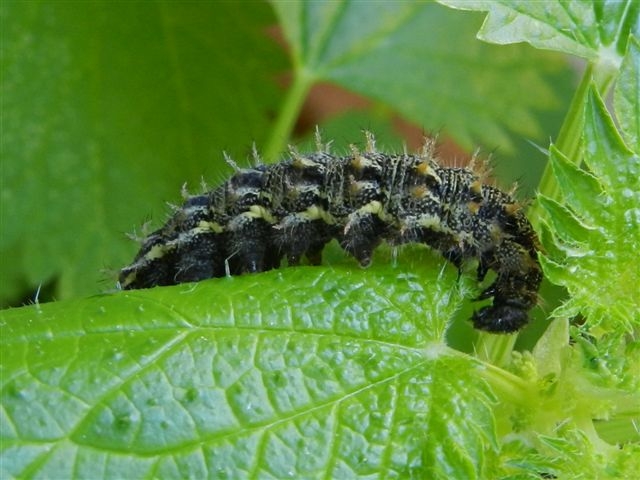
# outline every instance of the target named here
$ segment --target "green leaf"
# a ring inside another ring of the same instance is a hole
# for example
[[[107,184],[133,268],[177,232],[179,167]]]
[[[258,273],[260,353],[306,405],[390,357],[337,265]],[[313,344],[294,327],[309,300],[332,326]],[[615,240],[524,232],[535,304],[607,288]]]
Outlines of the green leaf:
[[[160,219],[165,213],[165,201],[178,201],[181,184],[198,185],[203,175],[213,179],[228,171],[221,151],[228,150],[241,164],[253,141],[265,142],[271,115],[280,98],[274,75],[285,68],[285,58],[276,42],[265,38],[264,29],[275,21],[267,5],[240,11],[233,4],[195,3],[184,5],[162,2],[1,2],[0,11],[2,18],[2,173],[0,177],[0,258],[5,258],[18,250],[26,281],[33,286],[60,278],[56,298],[94,293],[114,284],[114,275],[102,270],[117,268],[133,255],[135,247],[124,235],[149,218]],[[0,278],[5,278],[5,262],[0,262]],[[254,52],[250,60],[242,61],[247,51]]]
[[[497,350],[471,356],[454,351],[450,324],[460,305],[470,310],[471,281],[417,248],[407,250],[396,267],[387,256],[366,271],[333,260],[325,267],[292,269],[29,307],[0,312],[0,477],[121,478],[286,477],[513,478],[632,478],[638,470],[639,369],[638,306],[632,303],[638,274],[632,270],[638,248],[638,151],[625,145],[596,93],[591,93],[586,111],[583,171],[552,147],[552,160],[565,201],[541,199],[548,212],[541,238],[550,247],[541,259],[547,278],[568,287],[573,296],[555,315],[587,315],[583,326],[568,329],[565,317],[553,322],[531,354],[512,351],[513,337],[473,345]],[[181,181],[197,177],[227,140],[236,159],[241,146],[269,135],[268,120],[279,100],[273,82],[282,59],[261,34],[274,21],[261,5],[244,16],[228,5],[215,12],[209,4],[178,9],[166,4],[69,5],[2,3],[3,24],[3,78],[12,97],[2,96],[2,110],[19,118],[2,138],[2,251],[15,257],[0,274],[18,278],[23,260],[33,283],[63,271],[61,293],[71,292],[95,259],[117,251],[107,237],[120,220],[147,209],[147,194],[170,199]],[[460,101],[480,134],[499,139],[503,128],[492,104],[502,105],[499,114],[525,129],[529,119],[509,112],[532,112],[535,90],[524,96],[512,80],[529,65],[518,48],[513,59],[458,41],[477,26],[429,5],[405,3],[363,8],[356,2],[311,2],[276,6],[294,55],[294,81],[271,136],[285,142],[310,85],[322,79],[348,84],[388,105],[377,109],[387,121],[395,104],[437,117],[440,97],[423,93],[432,88],[449,95],[444,113],[461,116]],[[619,47],[637,21],[633,3],[593,4],[602,43]],[[637,124],[636,47],[629,47],[616,100],[617,116],[628,145]],[[544,55],[521,84],[536,84],[541,68],[552,68]],[[483,82],[494,59],[505,67],[500,81]],[[467,97],[455,88],[472,86],[476,93]],[[337,135],[350,131],[336,120]],[[446,78],[446,69],[465,71]],[[421,72],[424,64],[442,71]],[[20,165],[42,176],[31,178]],[[78,183],[90,194],[77,195]],[[210,141],[211,131],[226,135]]]
[[[584,244],[588,243],[590,234],[595,228],[590,225],[584,223],[569,210],[557,202],[542,195],[539,195],[537,200],[549,214],[548,218],[552,232],[563,245],[565,252],[570,249],[586,250]],[[582,254],[574,253],[571,256],[579,256]],[[583,251],[583,255],[589,253]],[[582,248],[577,245],[583,244]]]
[[[580,172],[553,149],[551,157],[554,171],[558,173],[558,181],[565,195],[566,208],[544,197],[540,197],[540,205],[547,211],[547,221],[556,240],[555,248],[562,250],[565,256],[555,262],[544,260],[543,266],[549,278],[568,289],[571,296],[563,310],[580,310],[585,316],[589,325],[597,325],[605,332],[617,332],[622,325],[627,332],[640,327],[640,300],[637,294],[640,289],[640,272],[637,267],[637,254],[640,244],[640,157],[624,144],[602,100],[593,88],[589,93],[585,109],[584,138],[584,161],[591,173]]]
[[[551,145],[550,150],[549,161],[554,175],[556,179],[562,195],[581,215],[586,220],[590,223],[597,218],[601,220],[600,209],[593,206],[602,204],[604,197],[602,197],[602,189],[597,179],[587,171],[578,167],[575,163],[566,158],[557,148],[555,145]]]
[[[615,88],[614,95],[615,109],[619,116],[621,131],[627,143],[636,151],[640,151],[640,44],[637,38],[633,38],[629,41],[628,50],[623,60],[619,77]]]
[[[123,292],[81,300],[39,305],[0,312],[2,360],[2,405],[1,428],[3,476],[68,478],[159,477],[307,477],[402,476],[478,478],[497,448],[487,385],[477,377],[475,361],[450,350],[443,343],[445,326],[467,290],[456,288],[456,270],[433,268],[433,260],[424,252],[413,255],[414,261],[393,267],[381,261],[366,271],[338,263],[331,270],[305,267],[142,291]]]
[[[626,146],[605,106],[604,102],[596,92],[592,90],[587,102],[585,114],[584,146],[585,152],[584,160],[590,169],[601,182],[606,192],[613,196],[626,207],[631,207],[638,204],[637,191],[640,186],[640,174],[637,155]]]
[[[461,9],[487,12],[487,16],[477,36],[488,42],[503,44],[526,42],[537,48],[555,50],[578,56],[617,70],[626,49],[628,35],[640,33],[640,4],[635,0],[626,0],[618,2],[548,0],[541,2],[502,0],[439,0],[442,4]]]
[[[374,112],[364,111],[350,111],[343,114],[332,117],[322,124],[321,132],[322,140],[331,141],[330,149],[337,154],[342,154],[342,152],[348,152],[351,145],[355,145],[363,149],[366,144],[366,138],[363,131],[375,132],[376,145],[379,151],[401,152],[404,147],[403,143],[394,130],[390,120],[384,113],[376,116]],[[314,131],[302,138],[295,144],[299,151],[313,151],[317,148],[315,144],[316,140]]]
[[[434,4],[413,2],[393,2],[370,4],[355,1],[335,2],[274,2],[274,6],[291,49],[296,76],[306,78],[308,82],[329,81],[383,103],[424,128],[437,131],[444,130],[463,146],[473,150],[480,141],[491,149],[499,144],[501,150],[513,151],[513,144],[507,130],[528,138],[540,138],[545,135],[534,112],[558,107],[558,100],[549,83],[549,76],[563,68],[562,60],[553,56],[516,47],[506,49],[489,46],[473,40],[472,36],[478,25],[478,17],[473,15],[460,16]],[[524,83],[529,95],[521,95]]]
[[[640,466],[640,446],[632,443],[625,446],[623,450],[611,449],[605,452],[598,450],[584,433],[577,429],[571,430],[560,427],[560,431],[566,437],[548,436],[540,436],[541,443],[550,450],[550,455],[546,458],[553,458],[553,470],[559,478],[599,478],[609,480],[615,480],[625,478],[633,479]]]

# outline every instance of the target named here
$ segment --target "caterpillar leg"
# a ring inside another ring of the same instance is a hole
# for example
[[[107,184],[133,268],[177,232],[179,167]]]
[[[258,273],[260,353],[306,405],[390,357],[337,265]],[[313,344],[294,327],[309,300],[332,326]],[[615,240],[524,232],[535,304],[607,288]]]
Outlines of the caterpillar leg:
[[[271,225],[261,218],[239,215],[230,222],[229,235],[229,266],[231,274],[254,273],[262,272],[279,266],[281,257],[271,243]]]
[[[190,282],[198,281],[209,278],[222,276],[224,272],[223,268],[224,256],[223,252],[217,242],[220,236],[215,233],[201,233],[193,236],[179,246],[176,251],[175,270],[174,279],[175,283]]]
[[[324,247],[332,238],[332,234],[328,225],[323,220],[309,220],[297,214],[286,216],[278,225],[274,226],[272,230],[273,238],[273,242],[277,247],[280,256],[286,256],[287,260],[289,266],[298,265],[303,255],[307,257],[312,264],[321,264],[321,253]]]
[[[387,225],[376,215],[371,213],[365,213],[358,211],[351,215],[349,220],[343,231],[339,237],[339,242],[341,246],[346,252],[355,257],[362,267],[370,265],[374,249],[381,243],[383,236],[387,229]]]

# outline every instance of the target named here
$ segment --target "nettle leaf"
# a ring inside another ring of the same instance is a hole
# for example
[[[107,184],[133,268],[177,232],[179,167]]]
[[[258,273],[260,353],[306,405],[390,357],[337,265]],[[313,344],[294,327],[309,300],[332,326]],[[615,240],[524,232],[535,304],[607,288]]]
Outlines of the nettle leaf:
[[[640,272],[637,267],[637,252],[640,248],[640,158],[638,152],[631,150],[623,141],[597,92],[592,88],[585,107],[584,144],[584,161],[588,171],[579,168],[555,148],[551,149],[550,161],[564,199],[563,205],[541,195],[540,202],[547,213],[547,223],[555,242],[554,248],[561,252],[561,256],[541,257],[546,275],[551,281],[568,289],[570,298],[557,314],[582,313],[590,326],[597,325],[606,332],[620,331],[620,325],[628,332],[640,327],[640,300],[637,294],[640,289]],[[618,90],[617,96],[637,96],[637,90]],[[618,116],[629,125],[625,111],[620,111]]]
[[[559,57],[528,50],[519,46],[499,48],[475,41],[473,35],[479,24],[477,16],[457,14],[432,3],[408,2],[367,3],[354,1],[336,2],[288,2],[272,1],[291,49],[294,66],[298,76],[311,82],[329,81],[383,103],[424,128],[437,131],[444,130],[463,146],[474,150],[480,142],[490,148],[500,147],[501,151],[513,151],[513,142],[507,132],[515,132],[518,137],[543,138],[553,132],[545,131],[535,113],[560,107],[550,77],[566,67]],[[529,95],[521,95],[525,87]]]
[[[165,201],[178,201],[180,186],[187,181],[192,189],[198,186],[203,175],[212,180],[231,170],[224,165],[223,149],[241,161],[250,150],[251,141],[264,142],[272,114],[281,98],[275,75],[286,68],[286,58],[277,43],[266,38],[265,29],[275,21],[267,4],[243,11],[228,3],[192,3],[185,5],[162,2],[2,2],[2,148],[0,257],[12,261],[7,270],[1,261],[2,301],[11,295],[9,284],[27,283],[33,287],[59,277],[57,299],[101,291],[106,277],[113,286],[115,276],[102,270],[118,268],[134,254],[135,247],[124,235],[150,218],[160,221],[166,212]]]
[[[491,407],[493,400],[472,359],[449,350],[444,343],[445,326],[462,299],[470,294],[465,282],[457,283],[455,269],[442,269],[425,249],[394,267],[379,261],[367,271],[337,264],[331,270],[305,267],[141,291],[120,292],[81,300],[38,305],[0,312],[2,360],[1,468],[3,477],[100,478],[203,478],[207,477],[296,478],[350,478],[355,476],[452,478],[481,478],[498,450]]]
[[[623,61],[619,77],[617,81],[614,93],[614,100],[615,108],[620,124],[621,132],[628,145],[636,152],[640,151],[640,44],[637,38],[633,37],[629,42],[628,47],[628,52]]]
[[[555,50],[578,56],[603,65],[610,64],[614,71],[618,68],[625,52],[629,35],[638,35],[640,31],[640,4],[634,0],[626,0],[618,2],[548,0],[541,2],[501,0],[439,0],[439,2],[453,8],[487,12],[487,16],[478,34],[479,38],[488,42],[503,44],[526,42],[537,48]]]
[[[539,436],[542,445],[550,451],[550,467],[547,471],[558,476],[555,478],[598,478],[612,480],[635,477],[640,467],[640,446],[636,444],[626,444],[622,450],[611,446],[608,451],[604,452],[593,445],[592,440],[583,432],[579,430],[567,430],[561,427],[559,429],[565,437],[545,436]]]

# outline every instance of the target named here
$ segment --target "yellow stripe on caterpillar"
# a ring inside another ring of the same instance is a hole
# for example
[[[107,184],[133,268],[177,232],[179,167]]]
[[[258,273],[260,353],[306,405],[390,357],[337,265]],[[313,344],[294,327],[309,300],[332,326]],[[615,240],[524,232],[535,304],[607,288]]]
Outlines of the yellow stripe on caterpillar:
[[[266,221],[271,224],[277,223],[277,220],[273,216],[269,210],[263,206],[257,205],[251,205],[249,209],[241,214],[243,216],[256,219],[262,219]]]

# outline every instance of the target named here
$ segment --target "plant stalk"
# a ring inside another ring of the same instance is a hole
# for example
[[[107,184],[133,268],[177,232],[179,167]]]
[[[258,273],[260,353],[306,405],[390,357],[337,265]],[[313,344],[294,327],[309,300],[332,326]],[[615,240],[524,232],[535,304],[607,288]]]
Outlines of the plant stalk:
[[[290,138],[301,109],[307,97],[309,91],[315,80],[316,79],[303,68],[296,68],[294,71],[294,78],[293,83],[287,94],[263,153],[264,158],[267,163],[275,162],[284,150]]]
[[[476,355],[479,359],[487,362],[495,366],[503,368],[508,365],[511,359],[511,353],[517,339],[517,334],[505,335],[503,334],[499,335],[481,332],[475,344],[476,351]]]

